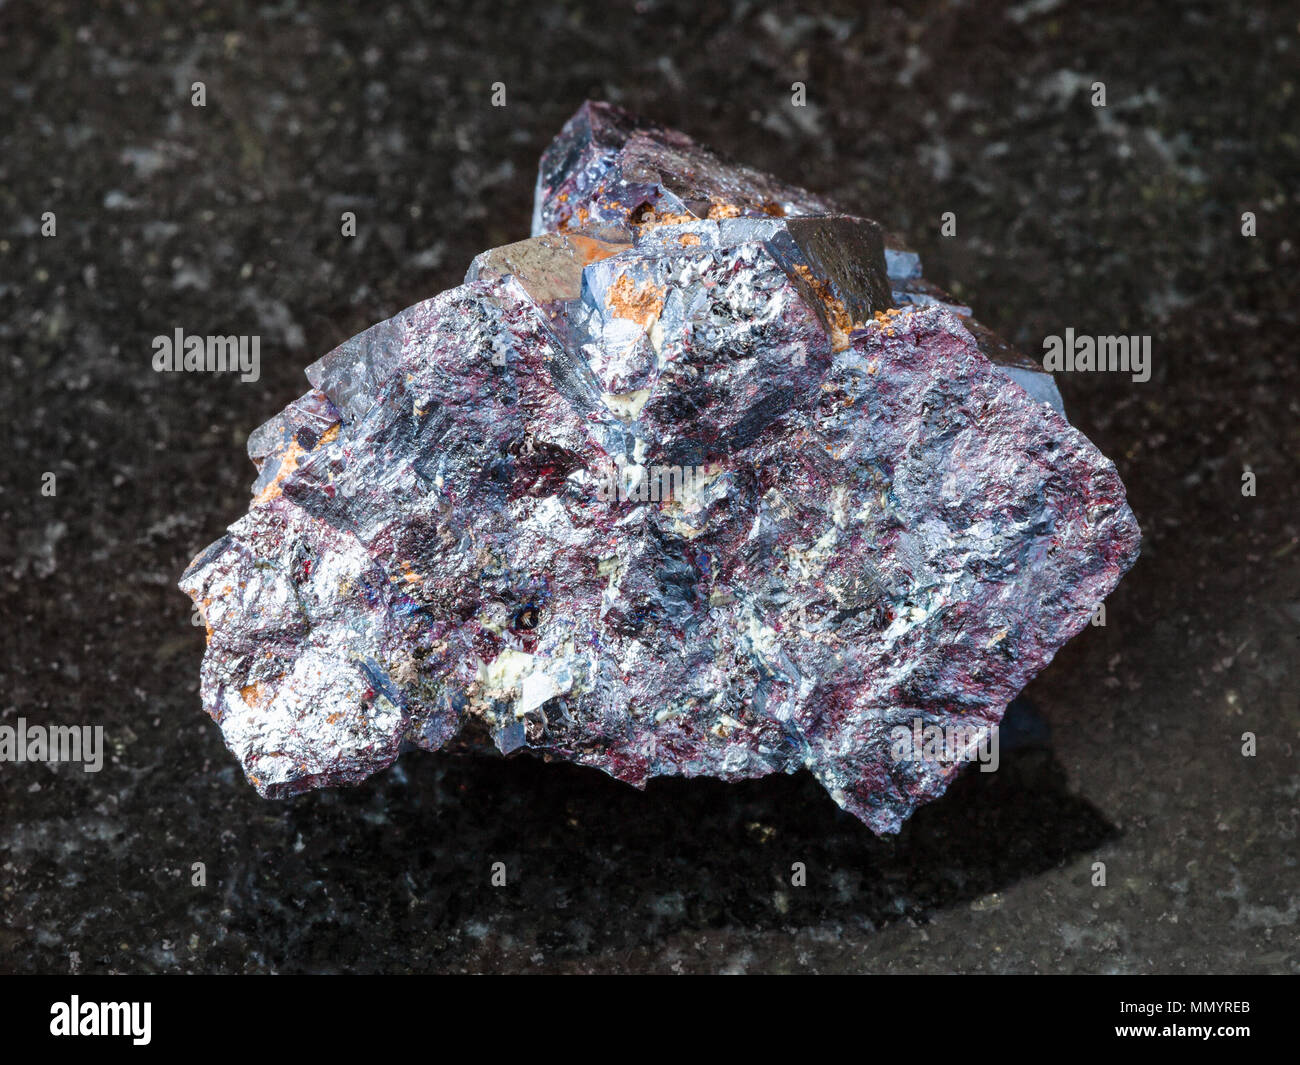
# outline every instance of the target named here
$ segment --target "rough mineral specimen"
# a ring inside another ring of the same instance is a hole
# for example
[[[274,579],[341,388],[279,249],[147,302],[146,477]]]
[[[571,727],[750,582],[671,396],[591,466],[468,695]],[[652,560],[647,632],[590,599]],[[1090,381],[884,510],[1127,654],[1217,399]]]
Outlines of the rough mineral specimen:
[[[360,334],[306,370],[313,389],[251,435],[248,451],[259,470],[250,511],[192,563],[181,581],[208,623],[202,698],[255,787],[267,797],[362,780],[410,748],[526,750],[598,768],[637,787],[662,774],[741,779],[808,768],[842,805],[878,832],[896,831],[915,806],[944,792],[961,760],[901,756],[893,737],[930,725],[977,742],[994,730],[1008,701],[1079,630],[1137,557],[1139,533],[1113,465],[1064,419],[1053,381],[921,278],[918,258],[873,222],[848,216],[826,200],[722,160],[685,137],[601,104],[584,105],[541,159],[532,239],[480,254],[464,283]]]

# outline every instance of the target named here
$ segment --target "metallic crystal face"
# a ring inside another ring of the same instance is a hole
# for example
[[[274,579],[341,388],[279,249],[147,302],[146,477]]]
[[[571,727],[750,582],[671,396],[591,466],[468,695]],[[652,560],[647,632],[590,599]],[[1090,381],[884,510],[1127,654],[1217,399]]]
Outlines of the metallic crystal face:
[[[988,741],[1010,699],[1087,620],[1137,557],[1139,533],[1113,465],[1064,419],[1052,380],[920,278],[918,259],[876,226],[810,194],[721,161],[686,138],[599,104],[585,104],[542,158],[533,238],[479,255],[463,284],[366,331],[307,368],[312,390],[253,434],[248,449],[259,469],[251,511],[191,564],[181,582],[208,622],[202,698],[252,783],[267,797],[362,780],[410,748],[533,752],[598,768],[637,787],[662,774],[740,779],[809,768],[837,801],[877,832],[894,832],[917,805],[942,794],[963,760],[900,751],[898,737],[937,728],[969,749]]]

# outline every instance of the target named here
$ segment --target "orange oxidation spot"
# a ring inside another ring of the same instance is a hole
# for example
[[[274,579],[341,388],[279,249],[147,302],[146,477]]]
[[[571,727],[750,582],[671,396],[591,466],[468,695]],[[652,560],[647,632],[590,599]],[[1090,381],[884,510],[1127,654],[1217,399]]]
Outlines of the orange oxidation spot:
[[[680,244],[684,246],[695,246],[700,244],[700,239],[697,234],[687,233],[680,236]]]
[[[260,708],[267,700],[268,694],[262,682],[255,682],[240,689],[240,695],[245,704],[253,708]]]
[[[295,436],[290,442],[280,459],[280,465],[273,479],[253,501],[254,505],[265,504],[280,496],[282,489],[282,482],[297,469],[300,461],[309,452],[301,446]],[[311,450],[315,450],[334,441],[338,437],[340,429],[339,423],[334,423],[320,436]]]
[[[666,289],[648,282],[638,287],[628,275],[624,274],[610,287],[606,302],[611,312],[618,317],[631,320],[648,329],[658,317],[663,307]]]
[[[627,245],[612,244],[575,234],[567,238],[571,247],[579,253],[584,264],[588,264],[608,257],[624,249]]]
[[[829,326],[832,352],[844,351],[849,345],[849,334],[855,324],[842,301],[835,297],[829,285],[823,280],[815,276],[806,264],[797,264],[795,270],[812,289],[814,293],[825,309]]]
[[[894,318],[903,314],[902,310],[895,308],[889,308],[883,311],[877,312],[873,315],[873,322],[882,327],[885,334],[891,337],[897,335],[897,331],[892,327]]]
[[[265,504],[280,496],[282,489],[281,484],[285,478],[297,468],[299,460],[304,451],[295,438],[280,458],[280,464],[272,481],[266,485],[252,503],[256,505]]]
[[[707,214],[707,218],[713,220],[735,218],[741,216],[741,211],[740,207],[733,204],[716,203],[710,206]]]
[[[666,225],[679,225],[694,222],[700,220],[695,216],[688,213],[679,213],[667,211],[657,212],[654,207],[647,203],[633,212],[629,219],[634,225],[650,228]]]

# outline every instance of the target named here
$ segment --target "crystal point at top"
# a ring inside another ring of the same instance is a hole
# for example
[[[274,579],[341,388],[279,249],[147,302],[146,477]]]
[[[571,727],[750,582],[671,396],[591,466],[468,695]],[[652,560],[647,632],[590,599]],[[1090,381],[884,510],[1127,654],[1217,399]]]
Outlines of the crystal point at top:
[[[684,134],[635,117],[609,103],[587,101],[582,105],[542,155],[534,206],[533,236],[552,231],[574,231],[607,238],[626,238],[638,225],[742,217],[774,218],[841,213],[829,201],[752,169],[727,162]]]

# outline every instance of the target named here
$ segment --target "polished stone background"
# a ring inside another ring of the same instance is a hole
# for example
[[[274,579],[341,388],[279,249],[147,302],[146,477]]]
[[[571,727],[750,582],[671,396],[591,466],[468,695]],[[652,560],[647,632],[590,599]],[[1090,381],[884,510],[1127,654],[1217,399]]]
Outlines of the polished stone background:
[[[714,971],[1299,971],[1297,834],[1300,824],[1297,278],[1300,32],[1289,4],[1225,2],[823,4],[819,13],[752,3],[364,5],[10,2],[0,6],[0,512],[0,721],[102,722],[113,748],[104,771],[0,764],[0,972],[409,970]],[[274,804],[256,798],[198,704],[202,634],[174,582],[190,557],[244,511],[253,472],[242,452],[247,433],[304,389],[303,366],[352,333],[458,281],[476,251],[527,235],[536,156],[584,97],[607,98],[681,128],[733,156],[853,205],[911,239],[938,281],[1032,354],[1055,332],[1152,334],[1155,375],[1145,384],[1106,374],[1059,379],[1071,417],[1118,465],[1145,533],[1143,558],[1108,602],[1107,626],[1082,633],[1026,691],[1042,721],[991,775],[970,774],[894,839],[876,840],[804,776],[737,785],[663,780],[641,794],[589,770],[414,754],[363,786]],[[151,372],[151,337],[175,330],[262,335],[261,382]],[[491,862],[507,862],[509,887],[489,887]],[[809,106],[790,107],[791,82],[806,81]],[[58,237],[38,235],[43,211],[57,212]],[[508,107],[488,106],[492,82],[506,82]],[[358,213],[358,236],[340,237],[342,211]],[[207,83],[208,107],[189,105],[192,81]],[[808,864],[808,887],[790,887],[792,862]],[[957,213],[958,236],[939,237],[942,212]],[[1093,81],[1106,82],[1108,107],[1089,105]],[[207,863],[208,887],[190,886],[193,861]],[[57,497],[41,497],[42,472],[57,473]],[[1257,213],[1258,237],[1240,235],[1245,210]],[[1240,493],[1245,468],[1259,478],[1254,499]],[[1243,732],[1258,735],[1258,756],[1242,757]]]

